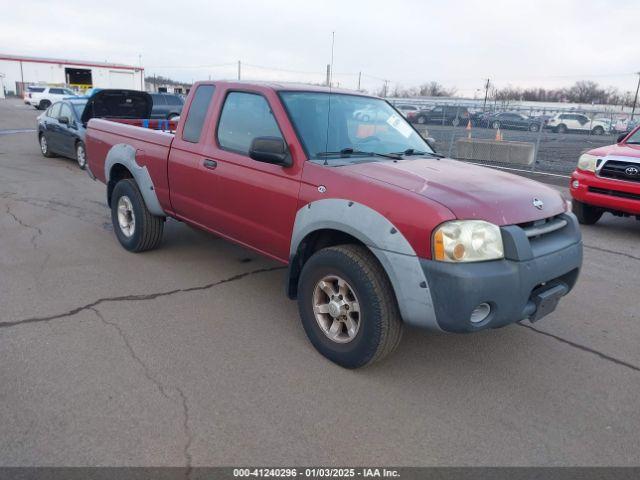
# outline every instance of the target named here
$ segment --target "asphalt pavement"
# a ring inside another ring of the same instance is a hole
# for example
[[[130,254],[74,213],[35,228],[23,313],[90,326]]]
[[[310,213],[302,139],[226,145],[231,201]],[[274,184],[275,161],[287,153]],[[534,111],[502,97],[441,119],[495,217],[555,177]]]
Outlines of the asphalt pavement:
[[[577,286],[552,315],[533,325],[527,323],[471,335],[439,335],[408,329],[397,352],[385,362],[353,372],[324,360],[307,341],[294,304],[283,295],[284,267],[250,251],[172,220],[167,223],[161,249],[141,254],[129,254],[115,241],[103,185],[93,181],[69,159],[42,157],[33,130],[38,112],[13,99],[0,102],[0,466],[334,465],[492,465],[640,465],[640,315],[638,289],[640,222],[606,216],[595,226],[583,228],[585,247],[584,269]]]

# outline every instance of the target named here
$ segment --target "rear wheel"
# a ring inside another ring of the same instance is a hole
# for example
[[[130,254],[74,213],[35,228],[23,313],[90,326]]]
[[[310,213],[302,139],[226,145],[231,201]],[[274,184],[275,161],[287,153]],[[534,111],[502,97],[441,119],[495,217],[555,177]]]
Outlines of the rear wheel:
[[[563,134],[567,132],[567,128],[566,125],[562,124],[561,124],[556,127],[556,132],[559,133]]]
[[[539,129],[539,125],[537,124],[531,124],[529,127],[529,131],[533,132],[537,132]]]
[[[416,120],[418,124],[426,124],[427,122],[427,120],[425,116],[419,115]]]
[[[592,129],[592,134],[595,135],[602,135],[606,132],[604,132],[604,128],[600,126],[597,126]]]
[[[119,241],[124,248],[135,253],[156,248],[161,242],[165,218],[152,215],[148,210],[138,187],[133,179],[125,179],[118,182],[114,188],[111,200],[112,221],[114,230]]]
[[[86,155],[85,146],[83,142],[79,140],[76,144],[76,158],[79,168],[84,170],[86,167]]]
[[[40,134],[39,139],[40,147],[42,155],[48,158],[54,157],[55,155],[51,152],[48,141],[45,135],[44,134]]]
[[[386,273],[373,255],[364,247],[357,245],[342,245],[323,249],[317,252],[306,262],[301,273],[298,286],[298,305],[303,326],[310,341],[319,352],[330,360],[346,368],[358,368],[379,361],[395,350],[401,338],[403,326],[395,297]]]
[[[51,104],[52,103],[48,100],[41,100],[38,105],[37,109],[40,110],[44,110],[48,108]]]
[[[595,224],[602,216],[604,212],[602,209],[580,202],[574,199],[572,202],[572,210],[581,224],[590,225]]]
[[[497,130],[497,129],[501,128],[499,127],[501,126],[499,121],[494,121],[492,124],[492,128]]]

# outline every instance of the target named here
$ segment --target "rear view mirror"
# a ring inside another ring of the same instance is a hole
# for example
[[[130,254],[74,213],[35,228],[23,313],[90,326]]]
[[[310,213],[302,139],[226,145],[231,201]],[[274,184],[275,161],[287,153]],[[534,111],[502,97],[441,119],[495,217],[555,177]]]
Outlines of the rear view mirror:
[[[255,137],[252,142],[249,151],[249,155],[253,160],[285,166],[291,166],[292,162],[284,140],[279,137]]]
[[[66,116],[62,116],[58,118],[59,123],[63,124],[68,125],[70,122],[69,118]]]
[[[628,133],[621,133],[617,138],[616,143],[620,143],[627,137]]]

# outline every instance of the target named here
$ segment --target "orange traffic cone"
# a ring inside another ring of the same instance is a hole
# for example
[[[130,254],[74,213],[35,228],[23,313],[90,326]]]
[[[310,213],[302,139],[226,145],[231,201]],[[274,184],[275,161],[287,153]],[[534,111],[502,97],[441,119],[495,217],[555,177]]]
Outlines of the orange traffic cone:
[[[502,141],[502,135],[499,127],[496,131],[495,141]]]
[[[471,139],[471,133],[472,127],[471,122],[469,119],[466,129],[468,133],[468,138]]]

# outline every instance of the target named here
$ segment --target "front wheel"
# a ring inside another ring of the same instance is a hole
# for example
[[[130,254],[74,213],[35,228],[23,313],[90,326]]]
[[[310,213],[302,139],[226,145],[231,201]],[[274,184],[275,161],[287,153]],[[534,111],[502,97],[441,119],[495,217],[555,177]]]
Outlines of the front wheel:
[[[500,128],[500,122],[498,121],[494,121],[492,124],[492,128],[496,130]]]
[[[426,117],[422,116],[418,116],[417,119],[417,123],[422,125],[427,123],[427,121]]]
[[[598,208],[578,201],[574,199],[572,202],[572,211],[576,216],[580,224],[588,225],[592,225],[596,223],[602,216],[604,212],[603,210]]]
[[[39,142],[42,155],[48,158],[54,157],[55,156],[51,150],[50,149],[48,141],[45,135],[46,134],[41,134],[39,138]]]
[[[161,242],[164,224],[164,218],[152,215],[148,210],[138,187],[133,179],[125,179],[118,182],[114,188],[111,200],[112,221],[114,230],[119,241],[125,249],[135,253],[155,249]]]
[[[562,124],[561,124],[556,127],[556,132],[562,134],[566,133],[567,132],[567,128],[566,125]]]
[[[538,124],[531,124],[529,127],[529,131],[533,132],[537,132],[539,129],[540,128]]]
[[[342,245],[323,249],[315,253],[304,265],[298,282],[298,305],[303,326],[310,341],[319,352],[330,360],[346,368],[358,368],[379,361],[394,351],[401,339],[403,325],[391,284],[382,267],[370,251],[360,245]]]
[[[79,168],[84,170],[86,167],[87,160],[86,159],[86,155],[85,146],[83,142],[79,140],[76,144],[76,158]]]
[[[605,133],[603,127],[599,126],[597,126],[591,130],[593,135],[597,135],[599,136],[604,134]]]

